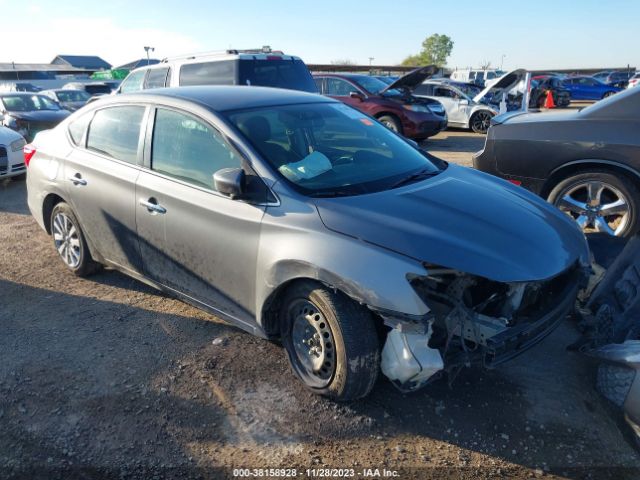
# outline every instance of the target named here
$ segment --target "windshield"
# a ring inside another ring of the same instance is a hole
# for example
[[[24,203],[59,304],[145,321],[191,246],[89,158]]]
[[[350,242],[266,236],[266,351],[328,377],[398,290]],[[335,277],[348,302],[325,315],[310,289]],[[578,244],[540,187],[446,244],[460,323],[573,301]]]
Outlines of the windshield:
[[[273,87],[304,91],[314,93],[318,92],[314,81],[306,65],[300,60],[249,60],[241,59],[239,62],[239,83],[242,85],[247,85]]]
[[[55,102],[43,95],[4,95],[0,97],[6,110],[14,112],[22,112],[44,110],[60,110],[60,107]]]
[[[87,101],[91,96],[84,91],[71,90],[69,91],[58,91],[57,94],[59,101],[64,102],[80,102]]]
[[[247,138],[254,147],[273,168],[300,192],[310,196],[331,196],[354,195],[390,189],[403,180],[416,174],[424,176],[437,174],[444,164],[413,147],[400,137],[369,117],[343,104],[328,103],[275,106],[228,113],[227,117]]]
[[[388,87],[388,84],[376,77],[367,76],[361,75],[363,76],[354,76],[349,78],[356,83],[361,87],[371,93],[375,94],[379,94],[383,90]],[[389,95],[393,96],[403,94],[398,90],[396,89],[386,90],[385,95]]]

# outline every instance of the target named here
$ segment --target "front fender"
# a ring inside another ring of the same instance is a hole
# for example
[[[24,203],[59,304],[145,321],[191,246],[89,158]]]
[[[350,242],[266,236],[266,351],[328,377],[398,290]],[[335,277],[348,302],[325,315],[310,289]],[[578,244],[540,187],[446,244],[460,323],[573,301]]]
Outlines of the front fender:
[[[398,312],[408,315],[423,316],[430,310],[418,296],[407,280],[407,274],[426,275],[426,270],[416,261],[353,238],[331,232],[314,232],[312,236],[302,233],[290,235],[286,242],[277,248],[261,253],[259,272],[263,278],[258,278],[256,292],[256,308],[258,324],[263,325],[263,314],[276,292],[287,283],[297,279],[314,279],[341,291],[356,301],[377,310]]]

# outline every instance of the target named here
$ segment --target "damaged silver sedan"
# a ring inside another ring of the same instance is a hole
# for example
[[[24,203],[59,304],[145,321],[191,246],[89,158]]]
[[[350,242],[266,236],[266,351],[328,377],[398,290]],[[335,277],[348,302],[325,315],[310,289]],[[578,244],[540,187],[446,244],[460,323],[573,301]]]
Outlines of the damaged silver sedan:
[[[422,387],[445,371],[451,375],[467,365],[492,367],[519,354],[547,335],[571,310],[590,258],[584,236],[572,220],[536,196],[497,178],[435,159],[366,115],[325,97],[285,90],[248,87],[190,87],[105,98],[83,108],[53,130],[41,134],[25,150],[29,208],[49,235],[67,268],[79,275],[89,275],[105,264],[223,318],[253,334],[282,340],[295,374],[313,391],[339,400],[361,398],[369,393],[380,371],[405,392]]]

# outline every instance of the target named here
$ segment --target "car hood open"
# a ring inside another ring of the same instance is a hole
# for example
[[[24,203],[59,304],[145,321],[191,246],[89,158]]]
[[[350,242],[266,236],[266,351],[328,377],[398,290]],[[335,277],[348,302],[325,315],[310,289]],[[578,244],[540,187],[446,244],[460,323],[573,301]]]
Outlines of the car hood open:
[[[423,67],[414,70],[396,80],[379,93],[383,93],[389,90],[406,88],[411,90],[436,74],[441,69],[434,65]]]
[[[447,169],[435,177],[397,189],[359,196],[317,199],[316,206],[324,225],[329,229],[428,263],[450,268],[502,282],[534,281],[548,279],[564,271],[579,259],[586,265],[589,257],[588,248],[584,235],[570,218],[530,192],[484,173],[450,164]]]
[[[499,80],[485,88],[473,98],[474,102],[481,103],[483,99],[488,93],[493,92],[504,91],[508,92],[524,79],[527,71],[523,69],[516,69],[502,76]]]

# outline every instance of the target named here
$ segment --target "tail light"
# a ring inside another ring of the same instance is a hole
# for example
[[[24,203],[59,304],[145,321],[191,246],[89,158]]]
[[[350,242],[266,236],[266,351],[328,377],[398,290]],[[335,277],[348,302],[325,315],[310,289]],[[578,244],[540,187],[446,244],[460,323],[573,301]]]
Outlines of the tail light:
[[[23,150],[25,165],[27,168],[32,158],[35,154],[36,152],[36,148],[32,144],[28,144],[24,146]]]
[[[522,184],[522,182],[518,180],[512,179],[507,179],[509,182],[517,186],[521,186]]]

